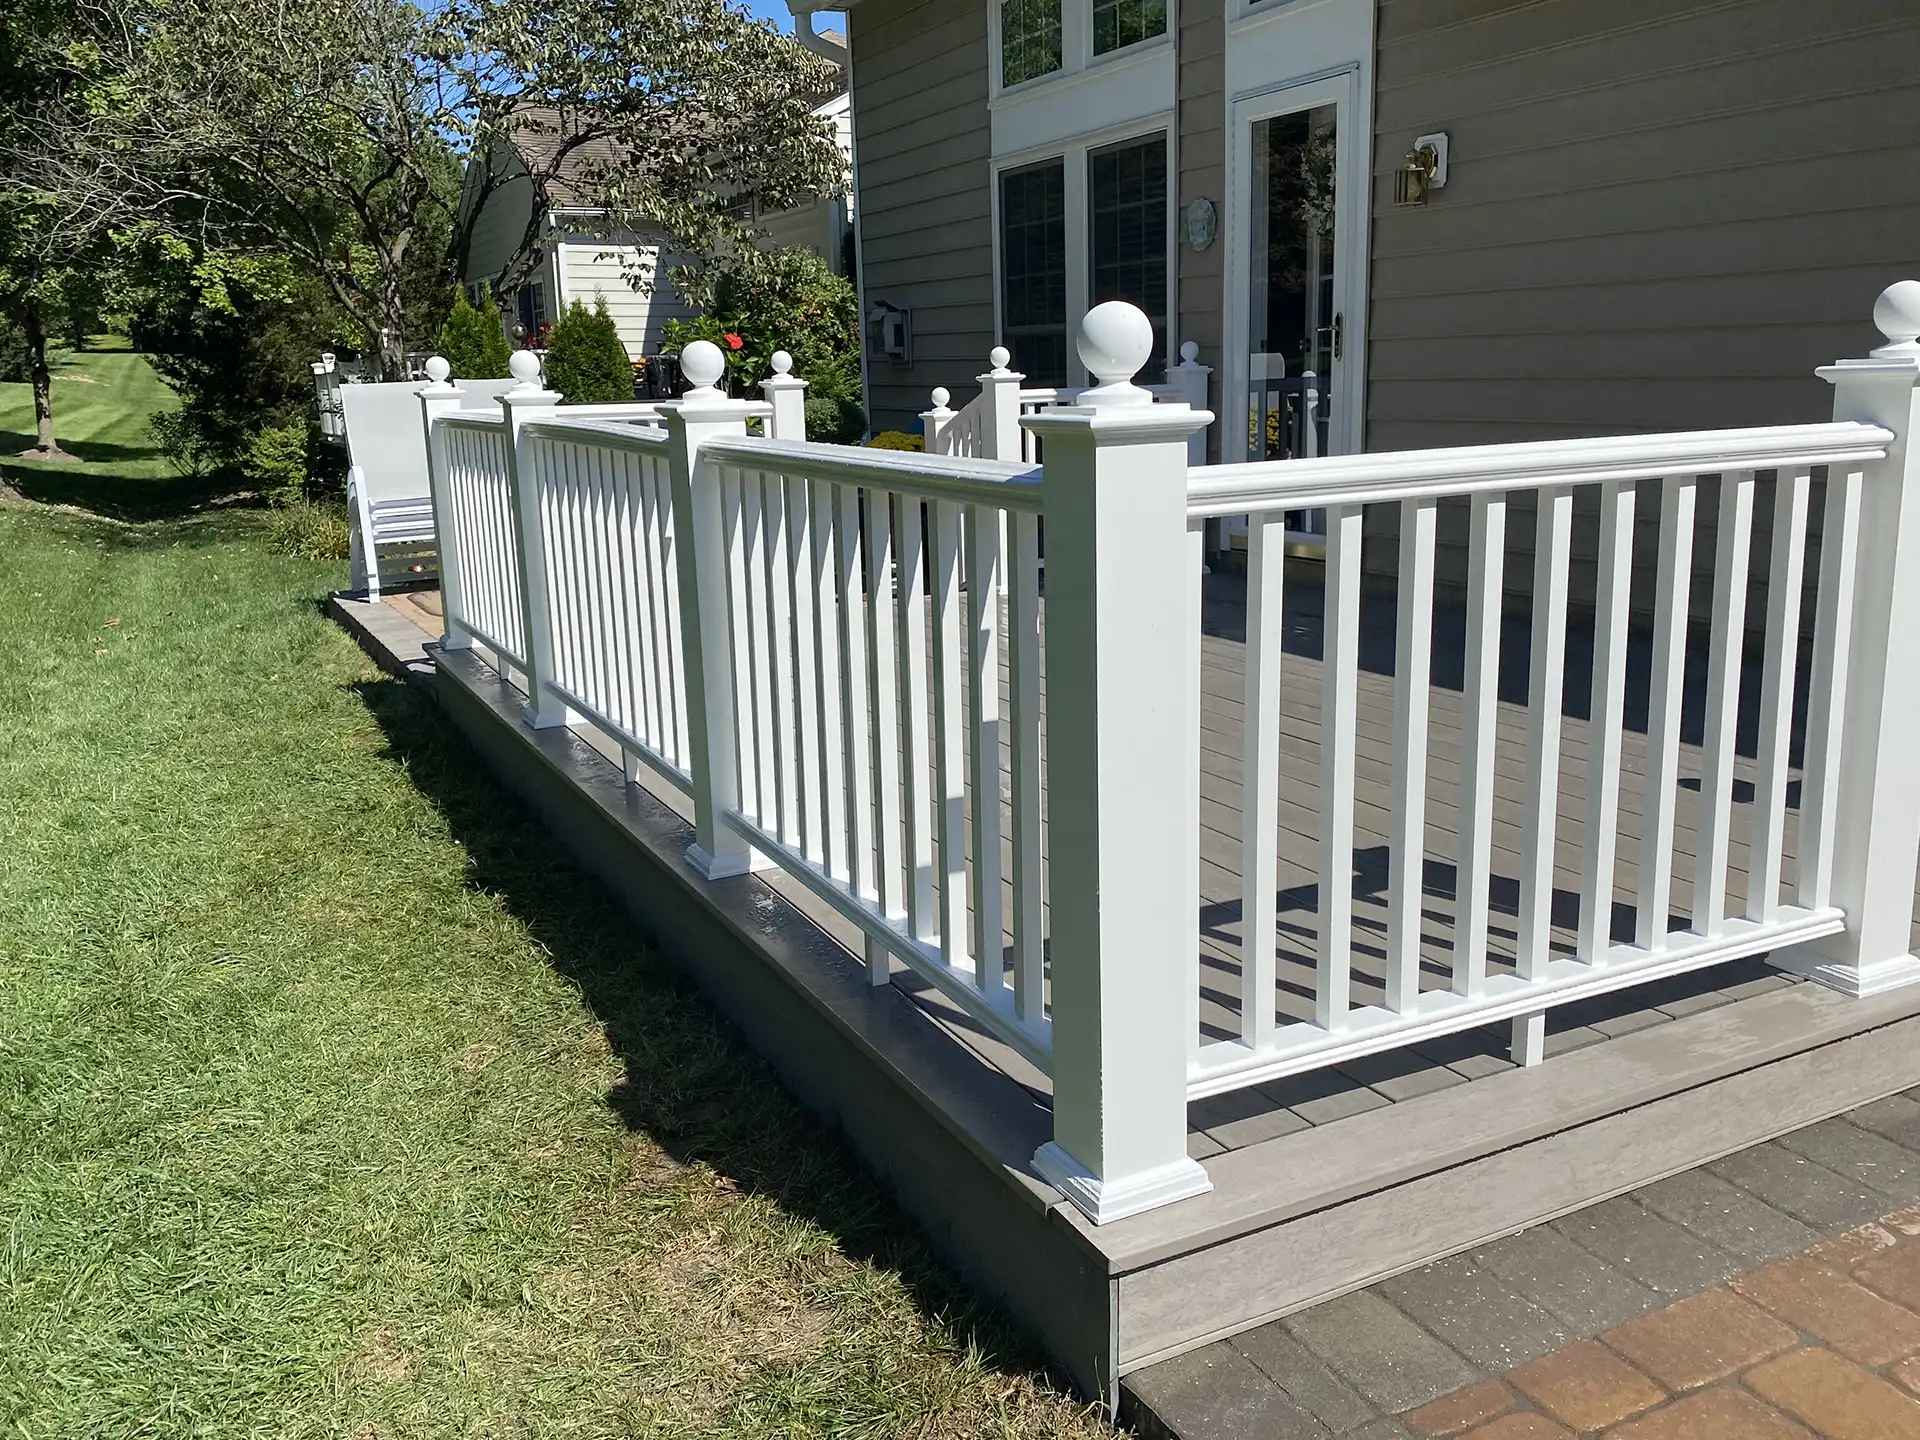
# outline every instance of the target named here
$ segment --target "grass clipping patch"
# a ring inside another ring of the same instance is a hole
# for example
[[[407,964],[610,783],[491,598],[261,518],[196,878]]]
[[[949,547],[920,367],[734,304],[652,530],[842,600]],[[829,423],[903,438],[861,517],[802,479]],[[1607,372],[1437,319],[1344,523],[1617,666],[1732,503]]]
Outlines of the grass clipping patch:
[[[0,1429],[21,1436],[339,1437],[1090,1437],[1104,1433],[1096,1414],[1045,1380],[1019,1337],[937,1263],[885,1193],[530,817],[508,802],[421,690],[382,676],[318,609],[338,570],[277,554],[269,515],[229,512],[149,525],[109,525],[31,506],[0,509],[0,644],[16,663],[0,667],[0,811],[13,819],[0,875]]]

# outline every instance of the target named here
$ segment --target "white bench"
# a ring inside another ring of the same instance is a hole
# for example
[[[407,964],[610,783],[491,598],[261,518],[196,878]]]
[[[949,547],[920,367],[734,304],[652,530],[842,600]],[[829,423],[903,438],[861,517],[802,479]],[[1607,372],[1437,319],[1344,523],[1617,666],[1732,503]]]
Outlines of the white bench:
[[[341,385],[338,390],[349,455],[348,492],[353,587],[377,599],[383,585],[438,578],[436,542],[418,381]],[[462,409],[494,409],[499,395],[515,383],[512,379],[456,381],[464,393]]]

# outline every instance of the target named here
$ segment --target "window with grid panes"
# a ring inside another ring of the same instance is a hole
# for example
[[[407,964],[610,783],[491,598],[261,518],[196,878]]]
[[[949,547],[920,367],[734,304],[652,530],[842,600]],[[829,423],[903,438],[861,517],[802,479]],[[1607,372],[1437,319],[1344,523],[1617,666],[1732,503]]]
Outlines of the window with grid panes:
[[[1000,12],[1001,24],[1001,85],[1008,87],[1060,70],[1063,62],[1061,0],[1002,0]]]
[[[1141,308],[1154,323],[1154,353],[1139,377],[1140,383],[1162,383],[1166,376],[1168,308],[1167,189],[1167,148],[1164,133],[1091,151],[1088,157],[1089,253],[1089,305],[1120,298]]]
[[[1063,160],[1056,160],[1001,174],[1000,230],[1003,340],[1012,354],[1012,366],[1037,386],[1066,384],[1067,364],[1066,233]]]
[[[1093,54],[1101,55],[1165,34],[1167,27],[1167,0],[1093,0]]]

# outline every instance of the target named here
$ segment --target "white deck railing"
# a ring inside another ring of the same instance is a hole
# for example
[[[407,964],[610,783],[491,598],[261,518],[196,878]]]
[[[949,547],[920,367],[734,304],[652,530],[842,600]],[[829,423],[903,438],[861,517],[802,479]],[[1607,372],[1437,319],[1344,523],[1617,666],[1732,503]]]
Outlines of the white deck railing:
[[[781,370],[753,405],[718,394],[719,352],[690,345],[682,401],[615,414],[563,410],[531,381],[503,397],[501,421],[449,413],[458,394],[423,391],[446,573],[447,644],[483,644],[525,674],[531,725],[590,721],[693,802],[696,866],[711,879],[777,866],[859,930],[874,984],[901,962],[1051,1076],[1055,1135],[1034,1166],[1098,1222],[1177,1200],[1209,1185],[1184,1148],[1189,1100],[1493,1022],[1514,1021],[1517,1058],[1538,1061],[1548,1007],[1760,951],[1858,994],[1920,979],[1907,939],[1920,835],[1920,753],[1907,732],[1920,698],[1920,457],[1909,453],[1920,384],[1920,284],[1891,291],[1875,314],[1890,341],[1870,359],[1831,367],[1838,419],[1823,425],[1198,467],[1190,443],[1212,416],[1130,384],[1152,341],[1144,315],[1107,305],[1085,317],[1080,347],[1099,385],[1030,414],[1001,353],[965,423],[938,398],[923,456],[805,443],[801,382]],[[1251,531],[1238,776],[1206,803],[1238,812],[1240,956],[1232,1033],[1202,1036],[1200,900],[1203,734],[1200,535],[1207,520],[1239,515]],[[1315,895],[1309,980],[1279,974],[1279,850],[1283,698],[1299,698],[1283,569],[1287,514],[1328,515],[1313,802],[1317,858],[1290,873]],[[1390,859],[1381,952],[1356,965],[1362,512],[1367,505],[1398,510],[1399,562],[1386,842]],[[1465,512],[1467,617],[1459,734],[1454,942],[1443,957],[1423,949],[1423,874],[1437,728],[1431,677],[1441,507]],[[1622,818],[1629,595],[1638,505],[1659,507],[1650,713],[1638,834]],[[1772,495],[1753,820],[1744,838],[1733,826],[1735,747],[1758,494]],[[1509,508],[1534,515],[1529,689],[1523,721],[1502,715],[1497,682]],[[1575,507],[1590,492],[1599,517],[1591,719],[1562,719]],[[1696,753],[1679,734],[1698,500],[1704,482],[1718,493],[1705,731]],[[1495,829],[1517,834],[1518,916],[1495,924]],[[1684,750],[1699,772],[1694,862],[1675,875]],[[1800,639],[1810,510],[1825,477],[1811,644]],[[1563,730],[1585,723],[1586,793],[1562,802]],[[1797,690],[1810,691],[1798,802],[1790,802],[1788,749]],[[1553,916],[1556,850],[1580,878],[1573,922]],[[1613,938],[1614,897],[1624,888],[1638,919],[1631,940]],[[1043,467],[1026,460],[1005,416],[1046,445]],[[1523,761],[1500,759],[1496,731],[1519,724]],[[1738,900],[1728,894],[1736,851],[1752,879]],[[1511,922],[1512,955],[1494,955],[1489,939]]]

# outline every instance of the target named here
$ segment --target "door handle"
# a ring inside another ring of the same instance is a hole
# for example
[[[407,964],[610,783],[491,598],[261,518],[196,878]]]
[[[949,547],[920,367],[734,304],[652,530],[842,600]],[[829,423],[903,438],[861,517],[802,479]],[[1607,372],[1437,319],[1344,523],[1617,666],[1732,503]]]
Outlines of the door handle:
[[[1337,361],[1342,359],[1344,335],[1344,313],[1336,313],[1333,320],[1332,333],[1332,357]]]

